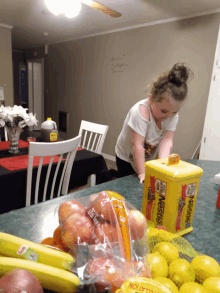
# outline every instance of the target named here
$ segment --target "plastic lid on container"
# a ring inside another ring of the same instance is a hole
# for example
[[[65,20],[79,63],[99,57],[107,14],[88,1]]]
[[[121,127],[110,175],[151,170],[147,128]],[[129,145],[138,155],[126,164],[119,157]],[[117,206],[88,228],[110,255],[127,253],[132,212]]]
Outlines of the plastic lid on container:
[[[149,161],[145,163],[145,168],[149,170],[153,170],[163,174],[164,175],[173,179],[181,180],[187,178],[196,176],[198,177],[202,176],[203,172],[203,169],[197,166],[187,162],[177,159],[176,163],[171,162],[169,158],[164,158],[166,159],[158,159]]]
[[[155,280],[141,277],[135,277],[127,279],[123,284],[122,283],[121,289],[116,290],[116,293],[138,293],[147,292],[168,293],[172,293],[172,291],[170,289],[156,281]],[[143,290],[144,288],[144,292]]]

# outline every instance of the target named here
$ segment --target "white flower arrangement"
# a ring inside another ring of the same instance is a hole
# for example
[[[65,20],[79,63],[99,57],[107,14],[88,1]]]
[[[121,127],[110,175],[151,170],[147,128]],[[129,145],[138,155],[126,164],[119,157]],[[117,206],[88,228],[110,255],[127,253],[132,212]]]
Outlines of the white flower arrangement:
[[[20,126],[18,127],[22,128],[26,126],[30,126],[37,125],[37,121],[38,122],[34,114],[32,113],[27,113],[28,108],[23,108],[22,106],[18,106],[16,105],[13,107],[7,106],[9,107],[3,107],[5,106],[1,105],[0,110],[0,126],[15,127]]]

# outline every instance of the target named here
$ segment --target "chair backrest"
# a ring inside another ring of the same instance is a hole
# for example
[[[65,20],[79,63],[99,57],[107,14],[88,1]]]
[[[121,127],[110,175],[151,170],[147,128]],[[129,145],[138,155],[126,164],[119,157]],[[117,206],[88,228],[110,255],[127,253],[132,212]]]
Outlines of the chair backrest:
[[[5,141],[8,141],[8,135],[7,130],[5,126],[3,127],[0,126],[0,134],[1,138],[4,137]]]
[[[76,152],[79,145],[81,138],[80,134],[76,137],[65,141],[48,143],[38,142],[29,142],[29,155],[27,175],[26,200],[26,206],[30,206],[31,202],[32,177],[33,173],[33,160],[35,156],[40,157],[37,173],[35,189],[34,202],[35,204],[38,203],[38,194],[41,174],[43,159],[46,156],[50,156],[50,161],[47,170],[44,187],[43,198],[42,202],[46,200],[47,189],[51,171],[54,156],[59,156],[59,160],[57,163],[56,168],[53,179],[50,195],[50,199],[52,199],[54,195],[54,189],[56,181],[58,180],[57,175],[61,164],[61,160],[64,158],[63,155],[66,154],[65,161],[61,177],[59,183],[59,187],[57,197],[61,196],[60,195],[61,188],[62,186],[62,194],[67,194],[69,184],[70,176],[72,169],[73,162],[75,158]]]
[[[82,120],[81,123],[79,133],[82,137],[81,139],[80,146],[81,147],[88,150],[101,154],[102,149],[105,139],[109,126],[107,125],[103,125],[90,122],[89,122]],[[88,132],[89,133],[90,133],[89,137],[87,137]]]
[[[4,127],[4,128],[5,141],[8,141],[8,135],[6,127]]]

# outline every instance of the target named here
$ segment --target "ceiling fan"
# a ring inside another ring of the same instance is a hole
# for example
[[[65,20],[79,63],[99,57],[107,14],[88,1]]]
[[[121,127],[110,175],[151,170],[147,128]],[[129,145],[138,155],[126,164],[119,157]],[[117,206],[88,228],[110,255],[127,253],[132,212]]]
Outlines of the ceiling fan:
[[[110,8],[97,2],[90,0],[58,0],[54,1],[49,0],[45,0],[47,7],[53,14],[57,15],[62,14],[64,13],[65,14],[63,10],[63,7],[66,6],[68,13],[70,13],[72,5],[76,6],[74,9],[78,10],[78,13],[72,16],[67,16],[67,13],[66,16],[69,17],[73,17],[77,15],[78,14],[81,8],[81,3],[85,4],[89,6],[94,9],[98,10],[114,18],[117,18],[121,16],[121,13],[118,12],[113,10]],[[54,9],[56,5],[59,6],[61,13],[58,12]],[[44,10],[43,13],[46,14],[48,13]]]

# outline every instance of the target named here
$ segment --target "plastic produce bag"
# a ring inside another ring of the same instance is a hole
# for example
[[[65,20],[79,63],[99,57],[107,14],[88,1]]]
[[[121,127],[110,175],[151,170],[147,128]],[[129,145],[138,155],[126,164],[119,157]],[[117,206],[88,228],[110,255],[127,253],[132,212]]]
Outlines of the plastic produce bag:
[[[83,284],[89,286],[94,284],[93,289],[90,288],[87,292],[98,292],[108,290],[116,291],[129,278],[137,276],[151,278],[150,268],[146,261],[148,253],[147,232],[147,221],[143,214],[140,212],[120,195],[111,191],[104,191],[93,195],[64,202],[59,207],[59,219],[62,230],[62,240],[66,247],[70,249],[70,253],[75,257],[76,261],[75,266],[71,269],[77,275]]]

